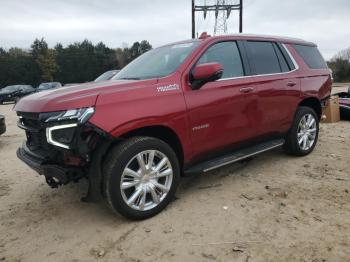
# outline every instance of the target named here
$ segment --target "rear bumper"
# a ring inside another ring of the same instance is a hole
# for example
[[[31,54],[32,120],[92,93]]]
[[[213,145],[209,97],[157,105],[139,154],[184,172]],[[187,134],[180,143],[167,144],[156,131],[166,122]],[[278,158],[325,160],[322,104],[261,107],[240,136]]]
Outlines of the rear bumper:
[[[47,184],[54,188],[58,187],[59,185],[63,185],[67,184],[72,180],[77,180],[82,177],[82,170],[77,167],[66,167],[56,164],[47,163],[47,161],[41,156],[29,150],[24,142],[23,146],[17,149],[17,157],[25,163],[31,168],[35,171],[41,175],[45,176]]]

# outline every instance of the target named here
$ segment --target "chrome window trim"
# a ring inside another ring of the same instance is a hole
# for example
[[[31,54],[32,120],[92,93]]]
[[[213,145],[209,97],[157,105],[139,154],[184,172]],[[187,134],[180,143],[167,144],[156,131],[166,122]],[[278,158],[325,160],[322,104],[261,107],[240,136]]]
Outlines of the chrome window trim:
[[[78,126],[77,125],[77,123],[72,123],[74,124],[56,125],[58,126],[47,127],[46,129],[46,133],[47,141],[48,143],[53,145],[56,146],[67,149],[69,149],[71,148],[67,145],[56,141],[52,139],[52,132],[56,130],[69,128]]]
[[[292,61],[292,62],[294,65],[295,69],[292,70],[287,72],[274,73],[268,74],[261,74],[245,76],[233,77],[227,78],[223,78],[216,81],[222,81],[238,79],[247,78],[255,77],[268,76],[280,75],[292,73],[298,70],[299,68],[299,66],[294,58],[290,52],[285,45],[286,44],[282,44],[283,47]]]
[[[299,69],[299,65],[298,64],[291,53],[290,52],[284,43],[281,44],[287,53],[288,55],[291,59],[294,65],[296,71],[297,70]],[[293,69],[292,71],[294,71]]]

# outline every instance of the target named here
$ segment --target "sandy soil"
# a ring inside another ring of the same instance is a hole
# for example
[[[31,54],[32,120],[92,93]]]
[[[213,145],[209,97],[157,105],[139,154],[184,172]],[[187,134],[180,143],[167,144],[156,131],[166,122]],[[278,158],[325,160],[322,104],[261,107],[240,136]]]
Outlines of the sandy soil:
[[[285,155],[280,149],[256,157],[249,162],[232,165],[207,174],[183,179],[177,194],[177,200],[172,203],[159,215],[146,221],[136,222],[129,221],[115,215],[103,204],[89,204],[80,202],[80,197],[85,193],[87,186],[86,182],[70,185],[53,190],[49,188],[41,177],[16,158],[15,151],[24,138],[23,132],[16,127],[16,117],[11,105],[0,105],[0,113],[6,115],[8,128],[7,133],[0,137],[0,261],[268,261],[350,261],[350,122],[341,122],[334,124],[322,124],[319,142],[314,152],[306,157],[298,158]]]

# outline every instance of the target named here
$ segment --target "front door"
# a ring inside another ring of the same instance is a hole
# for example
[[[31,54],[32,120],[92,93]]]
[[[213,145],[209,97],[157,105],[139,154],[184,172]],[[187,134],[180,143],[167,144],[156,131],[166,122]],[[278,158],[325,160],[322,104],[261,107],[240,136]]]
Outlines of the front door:
[[[190,124],[193,154],[195,158],[207,153],[212,152],[219,151],[232,146],[236,143],[245,141],[255,136],[256,126],[255,122],[256,106],[255,93],[253,88],[244,83],[248,80],[240,77],[244,76],[244,71],[239,50],[235,41],[226,41],[217,43],[209,47],[198,60],[197,64],[212,62],[220,63],[223,67],[224,71],[222,78],[217,81],[207,83],[198,90],[191,90],[189,85],[184,94],[187,107],[189,120]]]

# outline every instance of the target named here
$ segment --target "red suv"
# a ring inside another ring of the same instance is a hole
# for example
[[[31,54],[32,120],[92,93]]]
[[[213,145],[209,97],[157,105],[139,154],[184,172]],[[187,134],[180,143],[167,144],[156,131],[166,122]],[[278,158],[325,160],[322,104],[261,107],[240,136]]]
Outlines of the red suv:
[[[18,126],[25,130],[27,139],[17,151],[18,157],[43,176],[52,188],[83,178],[89,179],[89,189],[85,200],[104,198],[112,209],[129,218],[140,219],[152,216],[163,210],[173,198],[181,175],[206,172],[278,147],[283,147],[288,153],[299,156],[308,155],[314,148],[317,141],[322,108],[331,94],[331,74],[315,44],[297,39],[249,35],[238,35],[211,37],[204,35],[200,38],[171,44],[154,49],[142,55],[127,66],[110,81],[73,86],[40,92],[21,99],[15,106],[19,119]]]

